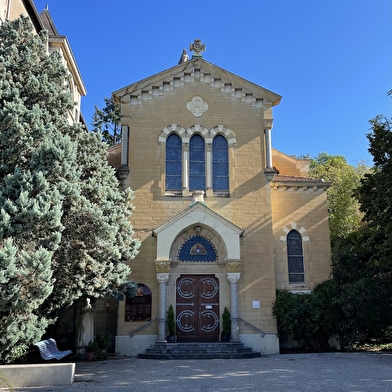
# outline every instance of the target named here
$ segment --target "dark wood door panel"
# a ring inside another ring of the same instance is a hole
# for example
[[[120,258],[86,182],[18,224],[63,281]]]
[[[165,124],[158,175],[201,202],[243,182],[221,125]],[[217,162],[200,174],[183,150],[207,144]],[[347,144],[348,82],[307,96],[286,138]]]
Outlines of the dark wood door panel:
[[[187,275],[178,278],[177,283],[176,308],[177,320],[177,341],[182,342],[208,342],[219,341],[219,280],[213,276],[201,275]]]

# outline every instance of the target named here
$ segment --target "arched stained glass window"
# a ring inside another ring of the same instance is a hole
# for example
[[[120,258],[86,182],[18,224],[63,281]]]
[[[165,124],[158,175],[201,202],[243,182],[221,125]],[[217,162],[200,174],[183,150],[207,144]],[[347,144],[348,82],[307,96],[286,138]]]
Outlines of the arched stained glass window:
[[[291,230],[287,236],[287,250],[288,266],[289,280],[289,284],[300,284],[305,282],[304,266],[303,253],[302,242],[302,238],[299,232],[295,230]]]
[[[177,191],[182,189],[182,142],[179,136],[172,134],[167,138],[166,145],[166,189],[169,190],[177,190]]]
[[[228,161],[228,145],[227,141],[225,137],[221,135],[218,135],[213,139],[212,150],[213,190],[216,191],[229,191],[229,184]]]
[[[205,190],[205,143],[203,138],[199,135],[195,135],[190,139],[189,152],[189,174],[190,172],[189,181],[189,186],[190,190]]]
[[[208,240],[204,237],[199,235],[194,235],[186,240],[181,246],[179,250],[178,257],[179,262],[217,262],[217,252],[213,244]]]

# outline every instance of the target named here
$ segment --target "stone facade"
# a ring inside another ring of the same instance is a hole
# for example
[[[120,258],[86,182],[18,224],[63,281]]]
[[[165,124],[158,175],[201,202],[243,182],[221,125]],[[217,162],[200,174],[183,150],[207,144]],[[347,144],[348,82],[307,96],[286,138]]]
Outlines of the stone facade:
[[[156,341],[165,340],[165,315],[169,304],[177,305],[177,327],[182,331],[180,308],[178,304],[179,280],[182,276],[213,276],[219,280],[219,309],[216,313],[219,322],[225,305],[231,310],[232,324],[232,340],[240,340],[265,354],[279,352],[276,322],[271,312],[277,289],[311,290],[316,284],[330,277],[330,250],[326,192],[329,184],[307,177],[309,160],[292,158],[271,148],[272,108],[280,102],[280,96],[208,62],[199,54],[193,58],[167,70],[114,92],[113,97],[121,103],[123,142],[121,150],[117,145],[111,149],[109,158],[116,168],[121,164],[130,168],[130,173],[123,183],[123,187],[131,187],[135,193],[132,224],[142,244],[138,255],[131,263],[133,279],[151,289],[151,320],[125,321],[126,304],[120,304],[116,353],[124,355],[135,355]],[[227,142],[228,170],[228,190],[214,189],[213,176],[212,142],[217,135],[223,136]],[[168,159],[166,142],[171,134],[179,135],[180,141],[181,189],[166,189]],[[287,235],[294,230],[302,240],[303,281],[293,284],[289,279],[287,248]],[[190,182],[191,138],[199,134],[204,141],[205,155],[202,189],[192,189]],[[197,236],[211,244],[217,255],[215,262],[181,261],[180,248]]]
[[[0,21],[11,20],[17,19],[21,15],[28,16],[31,20],[34,25],[37,32],[41,31],[42,25],[39,16],[34,5],[33,1],[27,0],[0,0]]]

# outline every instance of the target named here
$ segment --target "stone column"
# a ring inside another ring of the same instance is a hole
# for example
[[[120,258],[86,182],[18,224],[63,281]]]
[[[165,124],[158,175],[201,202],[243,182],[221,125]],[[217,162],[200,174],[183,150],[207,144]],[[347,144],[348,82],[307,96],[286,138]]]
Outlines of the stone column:
[[[159,283],[159,306],[158,329],[158,338],[157,343],[166,343],[166,288],[166,284],[169,278],[169,273],[157,273],[157,279]]]
[[[271,126],[270,127],[265,129],[265,141],[266,147],[265,145],[266,157],[266,168],[270,169],[273,167],[272,164],[272,153],[271,136],[271,132],[272,124],[267,124]]]
[[[239,331],[238,308],[237,287],[237,283],[240,277],[239,271],[234,273],[228,273],[227,276],[228,281],[230,284],[230,289],[231,311],[230,309],[231,317],[231,337],[230,341],[239,341]]]
[[[128,165],[128,145],[129,131],[129,127],[124,125],[122,125],[122,144],[121,163],[123,165]]]
[[[158,338],[157,343],[166,343],[166,313],[167,309],[166,304],[166,285],[169,279],[170,271],[170,260],[155,260],[156,270],[156,276],[159,283],[159,303],[158,326]]]
[[[266,176],[268,182],[271,182],[277,172],[273,167],[272,156],[271,134],[272,124],[271,120],[265,120],[264,123],[265,128],[264,130],[265,136],[265,140],[266,162],[266,166],[264,170],[264,172]]]
[[[184,143],[183,146],[183,156],[182,177],[182,195],[185,196],[189,196],[189,143]]]
[[[213,196],[213,192],[212,175],[213,171],[212,164],[213,166],[212,157],[212,144],[210,143],[206,143],[206,195],[209,196]]]

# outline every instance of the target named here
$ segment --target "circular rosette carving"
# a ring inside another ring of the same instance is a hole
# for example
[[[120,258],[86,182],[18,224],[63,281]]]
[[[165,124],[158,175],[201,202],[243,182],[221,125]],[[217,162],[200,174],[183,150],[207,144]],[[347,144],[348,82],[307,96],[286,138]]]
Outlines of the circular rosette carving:
[[[201,330],[208,333],[214,331],[217,327],[219,323],[219,319],[215,313],[209,310],[207,310],[202,312],[201,313],[202,325]]]
[[[193,318],[195,314],[195,313],[189,310],[185,310],[181,312],[180,313],[177,318],[177,325],[180,330],[187,333],[191,332],[195,330],[193,324]]]
[[[193,288],[194,279],[184,278],[178,283],[177,287],[177,291],[180,296],[185,299],[189,299],[194,297]]]
[[[201,295],[204,298],[209,299],[207,298],[212,298],[216,295],[219,290],[219,287],[216,281],[212,279],[208,278],[204,278],[203,280],[202,278],[203,287],[203,291]]]

